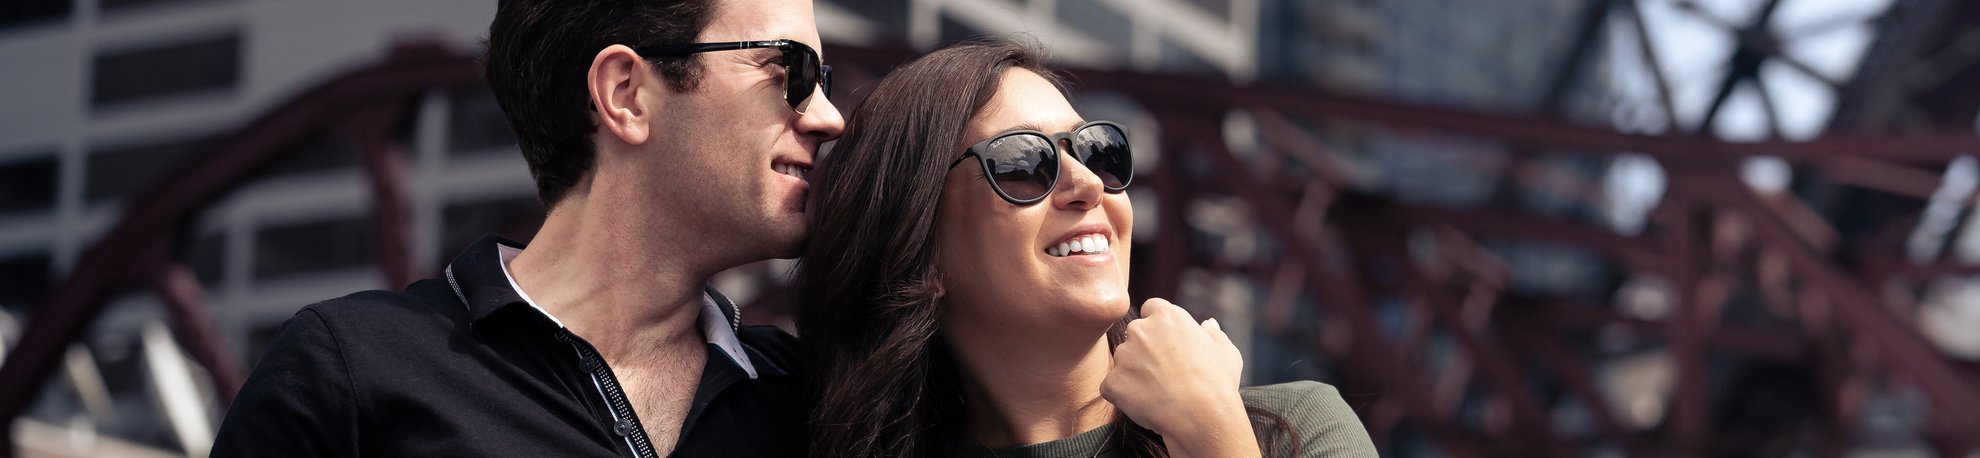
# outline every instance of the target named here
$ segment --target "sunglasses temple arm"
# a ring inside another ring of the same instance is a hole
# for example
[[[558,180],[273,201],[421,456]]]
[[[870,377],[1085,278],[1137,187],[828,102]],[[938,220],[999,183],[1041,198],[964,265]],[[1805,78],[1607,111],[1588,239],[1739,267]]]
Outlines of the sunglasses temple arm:
[[[965,160],[973,156],[977,156],[974,152],[969,152],[958,158],[946,167],[949,169],[952,169],[963,162]]]

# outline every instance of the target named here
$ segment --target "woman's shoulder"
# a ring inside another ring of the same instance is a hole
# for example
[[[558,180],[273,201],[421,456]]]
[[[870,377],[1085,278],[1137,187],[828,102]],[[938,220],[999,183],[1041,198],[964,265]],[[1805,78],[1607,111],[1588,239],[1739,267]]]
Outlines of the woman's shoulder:
[[[1275,408],[1274,412],[1279,412],[1278,408],[1287,409],[1325,407],[1329,399],[1338,400],[1342,398],[1336,388],[1328,384],[1309,380],[1303,380],[1276,384],[1245,387],[1241,389],[1241,394],[1248,404],[1260,407]],[[1340,401],[1340,407],[1346,407],[1345,401]]]
[[[1377,456],[1377,452],[1360,420],[1334,386],[1314,381],[1296,381],[1285,383],[1242,388],[1241,395],[1247,405],[1279,417],[1253,420],[1270,422],[1285,421],[1291,432],[1299,438],[1297,457]]]

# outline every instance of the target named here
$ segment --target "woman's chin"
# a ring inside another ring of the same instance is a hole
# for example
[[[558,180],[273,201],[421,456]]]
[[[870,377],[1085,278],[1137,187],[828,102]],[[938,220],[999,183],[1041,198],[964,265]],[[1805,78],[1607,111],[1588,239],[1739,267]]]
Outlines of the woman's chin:
[[[1066,304],[1064,310],[1077,316],[1070,318],[1076,322],[1110,325],[1130,313],[1130,303],[1124,293],[1113,297],[1099,297],[1076,301]]]

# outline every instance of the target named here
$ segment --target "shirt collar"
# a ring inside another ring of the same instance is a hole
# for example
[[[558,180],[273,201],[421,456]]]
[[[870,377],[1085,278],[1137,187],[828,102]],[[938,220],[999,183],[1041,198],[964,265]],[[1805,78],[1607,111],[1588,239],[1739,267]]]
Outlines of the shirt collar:
[[[564,323],[539,306],[515,282],[507,265],[526,248],[524,244],[490,234],[479,239],[447,266],[445,273],[447,281],[468,311],[470,326],[502,309],[521,304],[560,329],[565,329]],[[758,378],[758,372],[745,352],[738,336],[740,314],[737,305],[711,287],[704,286],[699,321],[708,344],[715,346],[752,379]]]

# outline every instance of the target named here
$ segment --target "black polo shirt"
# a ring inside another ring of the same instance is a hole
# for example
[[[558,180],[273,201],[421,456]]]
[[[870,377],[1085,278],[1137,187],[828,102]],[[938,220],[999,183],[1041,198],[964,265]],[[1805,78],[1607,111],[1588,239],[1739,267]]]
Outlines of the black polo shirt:
[[[612,372],[592,346],[535,305],[513,283],[505,265],[522,246],[490,235],[476,242],[448,266],[445,278],[418,281],[401,292],[366,291],[304,307],[285,324],[239,393],[219,430],[212,456],[652,456],[656,453]],[[737,307],[711,288],[704,297],[700,323],[708,339],[706,364],[672,456],[797,456],[806,453],[794,337],[771,326],[739,326]]]

